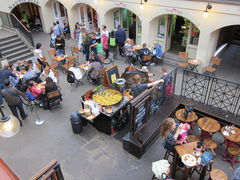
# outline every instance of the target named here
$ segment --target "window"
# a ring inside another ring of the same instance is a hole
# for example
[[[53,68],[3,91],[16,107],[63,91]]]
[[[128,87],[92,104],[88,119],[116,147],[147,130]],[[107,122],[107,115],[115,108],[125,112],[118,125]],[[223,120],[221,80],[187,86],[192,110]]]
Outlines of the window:
[[[162,18],[161,16],[158,22],[158,32],[157,37],[160,38],[164,38],[165,36],[165,30],[166,20],[166,16],[162,16]]]

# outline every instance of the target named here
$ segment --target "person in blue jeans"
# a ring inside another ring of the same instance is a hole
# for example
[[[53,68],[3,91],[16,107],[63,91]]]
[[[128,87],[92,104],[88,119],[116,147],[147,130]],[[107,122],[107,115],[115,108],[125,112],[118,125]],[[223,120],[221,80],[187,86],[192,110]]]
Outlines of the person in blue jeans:
[[[12,73],[11,69],[10,71],[8,64],[7,66],[6,64],[2,70],[0,70],[0,92],[5,88],[4,84],[4,80],[9,79],[10,76],[15,77],[13,78],[17,79],[16,75]],[[0,106],[3,107],[3,98],[1,92],[0,95]]]

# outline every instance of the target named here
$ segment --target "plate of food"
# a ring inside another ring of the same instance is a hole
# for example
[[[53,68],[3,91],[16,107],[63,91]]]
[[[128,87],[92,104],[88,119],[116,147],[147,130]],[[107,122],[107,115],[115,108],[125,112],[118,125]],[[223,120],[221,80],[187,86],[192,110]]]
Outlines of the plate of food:
[[[182,157],[182,161],[185,165],[189,166],[193,166],[196,165],[196,159],[193,155],[189,154],[184,154]]]

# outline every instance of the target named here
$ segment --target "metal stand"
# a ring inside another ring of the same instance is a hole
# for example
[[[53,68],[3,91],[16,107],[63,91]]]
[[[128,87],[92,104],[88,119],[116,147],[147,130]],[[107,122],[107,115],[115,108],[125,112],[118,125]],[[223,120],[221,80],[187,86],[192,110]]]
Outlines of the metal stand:
[[[45,121],[40,119],[39,116],[39,115],[36,108],[35,104],[34,103],[34,107],[33,107],[36,114],[37,120],[35,122],[36,125],[38,126],[42,125]]]

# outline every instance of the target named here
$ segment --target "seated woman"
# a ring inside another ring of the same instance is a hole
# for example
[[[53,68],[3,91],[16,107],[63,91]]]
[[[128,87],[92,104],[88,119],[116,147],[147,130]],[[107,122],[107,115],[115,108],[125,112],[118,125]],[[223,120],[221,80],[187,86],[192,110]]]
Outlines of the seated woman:
[[[168,118],[163,121],[160,132],[160,136],[165,138],[165,148],[172,152],[175,152],[175,150],[174,146],[178,144],[182,144],[182,141],[179,141],[179,136],[183,130],[184,130],[185,126],[184,124],[176,124],[173,118]]]
[[[48,109],[49,107],[50,100],[47,95],[49,94],[47,93],[53,92],[58,90],[58,86],[56,84],[52,79],[51,77],[46,77],[46,81],[44,95],[45,95],[44,98],[45,96],[44,101],[44,109]],[[61,99],[61,94],[60,97]]]
[[[41,108],[42,106],[42,105],[44,97],[43,93],[43,89],[38,87],[37,83],[33,82],[35,81],[30,81],[28,84],[28,88],[26,93],[29,99],[32,100],[37,100],[40,106]],[[32,94],[28,94],[27,92],[31,93]]]
[[[103,67],[102,63],[99,57],[96,53],[92,52],[91,53],[91,57],[90,61],[93,62],[95,61],[100,63],[102,67]]]
[[[91,82],[95,83],[97,80],[100,74],[100,70],[102,69],[102,66],[97,59],[92,59],[92,63],[90,68],[89,69],[88,74],[87,74]]]
[[[124,48],[125,50],[125,54],[127,58],[131,59],[131,64],[134,65],[135,65],[136,61],[136,54],[134,52],[133,45],[133,41],[131,39],[127,39],[125,42]]]
[[[58,81],[53,72],[50,68],[49,66],[46,66],[44,70],[40,76],[40,77],[44,82],[48,76],[49,77],[56,83],[58,82]]]
[[[23,62],[24,61],[18,60],[17,62],[16,71],[19,71],[20,72],[24,70],[25,66]]]

